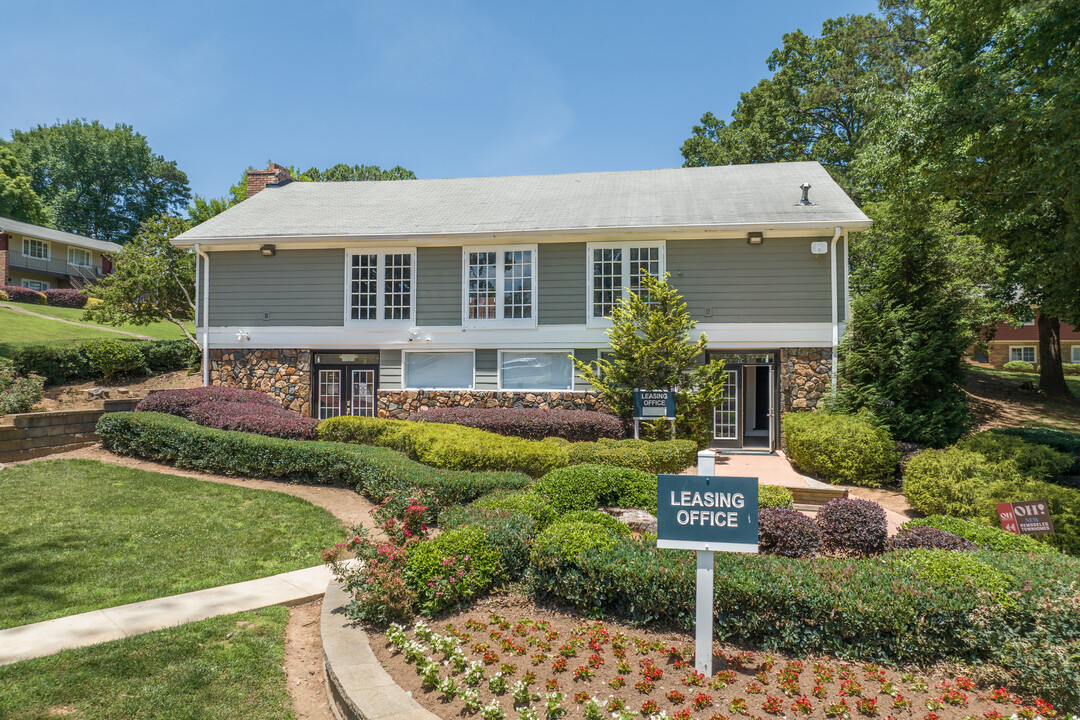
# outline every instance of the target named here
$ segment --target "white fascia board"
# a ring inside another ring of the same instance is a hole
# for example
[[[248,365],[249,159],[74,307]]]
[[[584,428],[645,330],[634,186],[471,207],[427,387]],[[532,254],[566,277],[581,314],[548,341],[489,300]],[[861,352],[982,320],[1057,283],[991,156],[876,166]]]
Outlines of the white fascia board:
[[[254,325],[210,328],[210,346],[215,349],[252,348],[298,348],[318,350],[345,349],[410,349],[414,350],[515,349],[559,350],[570,346],[576,349],[608,348],[608,337],[603,328],[590,328],[583,325],[551,325],[522,329],[477,329],[454,327],[417,327],[419,338],[411,341],[409,328],[350,328],[337,326],[266,326]],[[705,332],[709,349],[763,349],[785,347],[820,347],[830,345],[831,323],[816,323],[698,323],[694,334]],[[237,341],[239,333],[247,333],[248,340]]]
[[[674,239],[682,237],[714,236],[718,238],[745,238],[745,232],[754,231],[781,237],[830,237],[838,224],[846,231],[857,232],[870,228],[871,220],[843,221],[820,220],[770,223],[749,223],[631,227],[574,228],[488,232],[398,233],[367,235],[360,234],[208,237],[202,238],[178,236],[170,241],[175,247],[191,247],[197,242],[218,249],[255,249],[264,244],[273,244],[284,249],[297,247],[342,248],[374,244],[449,245],[520,242],[542,242],[595,241],[643,236],[652,239]]]

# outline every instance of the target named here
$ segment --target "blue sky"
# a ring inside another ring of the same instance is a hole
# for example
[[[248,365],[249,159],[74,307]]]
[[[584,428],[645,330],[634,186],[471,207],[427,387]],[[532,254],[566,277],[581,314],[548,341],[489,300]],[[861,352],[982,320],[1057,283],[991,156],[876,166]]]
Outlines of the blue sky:
[[[199,195],[221,196],[248,165],[264,166],[267,160],[303,168],[344,162],[407,167],[424,178],[644,169],[681,166],[680,146],[706,109],[726,119],[741,93],[769,74],[764,60],[786,32],[799,28],[816,34],[827,17],[875,11],[875,1],[837,0],[827,2],[540,2],[370,2],[335,0],[236,2],[69,2],[0,0],[6,48],[0,67],[0,134],[77,117],[132,124],[160,154],[179,163]]]

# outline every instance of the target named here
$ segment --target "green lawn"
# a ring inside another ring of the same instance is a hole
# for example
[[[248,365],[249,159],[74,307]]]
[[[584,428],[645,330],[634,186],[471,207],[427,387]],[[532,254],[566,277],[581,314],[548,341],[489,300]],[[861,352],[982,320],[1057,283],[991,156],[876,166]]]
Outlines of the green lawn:
[[[1067,430],[1074,430],[1080,426],[1080,403],[1050,399],[1030,390],[1021,390],[1023,383],[1031,383],[1036,389],[1040,381],[1037,373],[1010,372],[978,366],[968,365],[967,391],[972,394],[973,406],[978,418],[995,426],[1017,426],[1024,425],[1056,427]],[[1066,383],[1076,397],[1080,399],[1080,376],[1066,375]]]
[[[277,606],[257,611],[224,616],[138,636],[0,667],[0,717],[25,720],[67,716],[81,720],[127,720],[131,718],[171,720],[247,719],[284,720],[294,719],[283,666],[285,628],[289,614],[288,608]]]
[[[292,496],[137,470],[88,460],[44,460],[0,470],[0,629],[111,606],[217,586],[321,564],[320,551],[341,539],[341,526],[330,513]]]
[[[167,321],[144,326],[126,324],[118,326],[104,325],[97,323],[88,323],[99,327],[130,332],[158,339],[169,340],[184,339],[184,333],[174,324]],[[13,305],[39,314],[66,320],[87,323],[83,318],[83,309],[77,309],[45,306],[20,303],[10,303]],[[64,332],[64,328],[77,331],[82,329],[62,323],[50,323],[42,318],[40,322],[51,327],[60,328],[56,332]],[[6,330],[0,330],[0,342],[21,341],[11,337]],[[115,337],[123,337],[114,333],[105,332],[102,336]],[[18,314],[0,307],[0,312],[6,312],[11,315]],[[190,332],[194,332],[193,323],[188,323],[187,328]],[[72,336],[68,334],[74,339],[82,339],[82,336]],[[7,315],[0,315],[6,319]]]
[[[978,366],[969,365],[967,368],[969,373],[988,378],[992,378],[1005,383],[1011,384],[1017,387],[1025,382],[1031,382],[1037,389],[1039,382],[1039,373],[1012,372]],[[1074,394],[1080,397],[1080,375],[1065,375],[1066,383]]]
[[[0,306],[0,343],[8,344],[23,343],[56,343],[103,338],[120,338],[124,336],[99,330],[70,325],[32,316],[4,307]]]

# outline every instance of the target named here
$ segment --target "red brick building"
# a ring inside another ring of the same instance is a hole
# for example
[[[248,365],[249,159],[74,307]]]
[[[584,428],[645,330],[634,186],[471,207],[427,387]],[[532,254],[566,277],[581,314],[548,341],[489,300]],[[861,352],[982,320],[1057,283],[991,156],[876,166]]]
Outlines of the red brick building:
[[[977,352],[973,354],[976,361],[988,362],[996,368],[1000,368],[1007,362],[1014,360],[1024,360],[1037,366],[1040,360],[1039,353],[1038,328],[1035,321],[1016,327],[1003,322],[998,325],[993,338],[988,344],[989,351],[986,356]],[[1080,330],[1062,322],[1060,332],[1063,363],[1080,363]]]

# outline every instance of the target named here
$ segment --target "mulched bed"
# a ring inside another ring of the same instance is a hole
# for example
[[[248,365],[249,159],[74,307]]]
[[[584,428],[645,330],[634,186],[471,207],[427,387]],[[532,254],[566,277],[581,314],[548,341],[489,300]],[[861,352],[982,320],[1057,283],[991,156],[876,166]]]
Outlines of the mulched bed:
[[[792,658],[779,654],[715,645],[714,676],[706,677],[693,670],[693,637],[685,633],[656,632],[611,622],[599,622],[535,605],[519,595],[490,598],[465,611],[428,623],[421,620],[411,627],[371,633],[371,646],[394,680],[429,710],[441,718],[549,720],[637,720],[644,718],[723,720],[786,718],[862,718],[940,720],[1055,717],[1054,708],[1040,701],[1024,702],[1003,688],[977,687],[974,680],[943,669],[909,672],[821,657]]]

